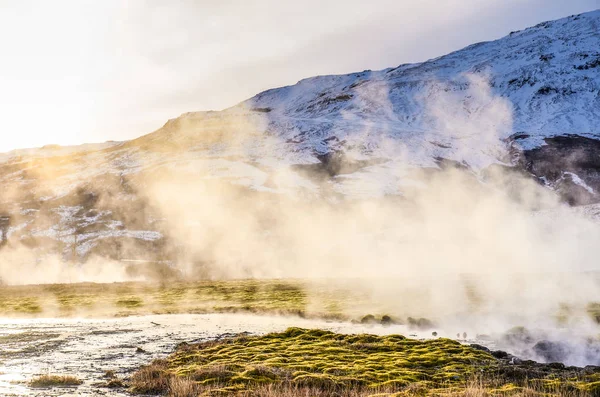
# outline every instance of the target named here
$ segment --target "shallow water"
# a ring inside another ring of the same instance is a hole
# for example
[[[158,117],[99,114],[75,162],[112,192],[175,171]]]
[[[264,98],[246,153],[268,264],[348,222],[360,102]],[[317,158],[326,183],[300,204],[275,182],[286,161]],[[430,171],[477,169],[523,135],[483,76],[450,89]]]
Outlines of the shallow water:
[[[389,334],[396,333],[421,337],[432,336],[430,331],[417,334],[400,325],[385,327],[378,325],[364,325],[311,320],[294,317],[279,317],[230,314],[207,314],[203,315],[163,315],[102,319],[33,319],[29,320],[9,319],[0,319],[0,396],[129,396],[125,391],[98,387],[95,383],[102,382],[105,371],[112,370],[120,377],[127,377],[138,367],[156,358],[164,357],[173,351],[178,343],[199,341],[217,338],[227,334],[246,332],[257,334],[283,330],[291,326],[328,329],[336,332],[351,333],[367,332],[377,334]],[[61,374],[75,375],[85,382],[76,388],[29,389],[26,383],[33,377],[42,374]],[[138,347],[144,350],[138,353]]]

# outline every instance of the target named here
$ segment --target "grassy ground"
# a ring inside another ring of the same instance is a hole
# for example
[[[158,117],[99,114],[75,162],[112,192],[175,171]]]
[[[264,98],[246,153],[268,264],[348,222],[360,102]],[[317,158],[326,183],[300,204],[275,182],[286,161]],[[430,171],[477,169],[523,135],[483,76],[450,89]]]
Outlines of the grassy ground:
[[[79,378],[73,376],[67,375],[53,375],[45,374],[32,379],[29,383],[29,386],[35,388],[60,387],[72,387],[80,385],[83,383]]]
[[[376,322],[386,313],[386,308],[373,302],[366,293],[362,293],[352,285],[333,285],[325,281],[308,283],[300,280],[232,280],[182,283],[175,282],[164,285],[145,283],[125,283],[97,284],[89,283],[17,286],[0,286],[0,316],[28,317],[85,315],[96,316],[119,316],[153,314],[184,313],[244,312],[272,314],[291,314],[303,316],[342,319],[359,319],[375,310]]]
[[[286,280],[242,280],[183,282],[171,282],[164,284],[134,282],[102,284],[87,283],[14,286],[0,286],[0,317],[61,317],[76,316],[105,317],[156,314],[239,312],[262,314],[288,314],[308,317],[390,323],[407,323],[415,328],[434,329],[436,324],[427,319],[409,317],[411,313],[398,313],[398,299],[379,298],[359,281],[345,280]],[[557,307],[555,319],[558,324],[565,323],[573,313],[585,312],[594,320],[600,324],[600,303],[591,302],[585,309],[563,306]],[[418,301],[420,291],[410,291],[407,295]],[[407,304],[404,309],[411,308]]]
[[[136,372],[131,378],[131,391],[141,394],[166,394],[184,397],[202,395],[332,395],[340,396],[387,395],[597,395],[600,390],[600,372],[577,370],[527,362],[521,366],[509,366],[485,352],[444,338],[423,341],[406,338],[402,336],[344,335],[326,331],[291,328],[284,332],[255,337],[244,336],[220,341],[180,346],[177,351],[165,360],[157,360]]]

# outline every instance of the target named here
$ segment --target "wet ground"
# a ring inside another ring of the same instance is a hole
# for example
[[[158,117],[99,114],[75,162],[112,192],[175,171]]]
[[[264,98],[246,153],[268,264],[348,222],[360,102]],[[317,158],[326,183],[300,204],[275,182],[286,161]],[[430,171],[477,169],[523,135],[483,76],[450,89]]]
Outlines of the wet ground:
[[[365,332],[380,334],[398,333],[422,337],[431,337],[431,331],[416,334],[404,326],[396,325],[386,326],[328,322],[321,320],[310,320],[297,317],[277,317],[230,314],[208,314],[204,315],[165,315],[102,319],[0,319],[0,396],[129,396],[125,390],[104,388],[99,386],[106,371],[113,370],[120,378],[126,378],[139,366],[171,353],[178,343],[206,340],[243,332],[264,333],[283,330],[291,326],[328,329],[333,331],[346,333]],[[75,375],[85,382],[76,388],[31,389],[26,384],[32,377],[44,374]]]
[[[168,314],[158,315],[96,319],[55,318],[39,319],[0,319],[0,396],[129,396],[125,389],[110,389],[102,386],[106,371],[113,371],[120,379],[126,379],[140,366],[170,354],[180,342],[197,342],[225,337],[244,332],[258,334],[282,331],[289,327],[318,328],[344,333],[399,334],[420,339],[436,337],[445,337],[457,339],[464,343],[475,343],[483,345],[493,350],[499,348],[524,359],[531,359],[542,362],[562,362],[568,365],[585,366],[589,364],[600,365],[600,345],[589,338],[575,335],[573,328],[530,331],[522,327],[491,337],[479,335],[473,330],[458,334],[456,328],[451,332],[442,329],[417,331],[414,325],[378,324],[359,324],[279,316],[262,316],[246,314]],[[27,384],[33,378],[43,374],[72,375],[82,380],[83,384],[77,387],[36,389],[29,388]],[[598,328],[592,327],[587,334]]]

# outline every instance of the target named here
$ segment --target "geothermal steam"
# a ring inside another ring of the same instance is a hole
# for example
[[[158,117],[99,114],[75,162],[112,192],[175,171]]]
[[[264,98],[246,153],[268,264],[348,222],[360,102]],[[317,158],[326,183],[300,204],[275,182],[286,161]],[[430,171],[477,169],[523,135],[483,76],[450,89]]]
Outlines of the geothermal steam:
[[[394,153],[390,173],[406,176],[412,182],[402,186],[402,196],[347,200],[332,196],[302,199],[285,194],[251,192],[207,179],[191,180],[189,175],[169,175],[168,180],[154,181],[148,195],[168,221],[170,234],[182,245],[180,262],[184,273],[190,277],[259,277],[353,279],[394,314],[432,317],[446,330],[470,329],[474,332],[490,334],[521,325],[533,328],[539,337],[577,340],[566,361],[579,364],[599,361],[597,357],[584,357],[580,341],[597,331],[596,325],[584,311],[589,302],[600,300],[599,284],[588,272],[597,270],[595,246],[600,239],[600,229],[597,224],[561,206],[553,193],[530,179],[488,169],[490,154],[497,158],[506,158],[506,147],[502,140],[512,133],[511,103],[494,95],[484,77],[464,76],[469,88],[465,91],[439,84],[447,94],[438,96],[436,102],[427,102],[425,117],[433,118],[440,132],[444,132],[454,148],[454,160],[472,159],[468,169],[453,167],[436,171],[416,169],[402,159],[402,149],[398,142],[383,138],[378,142],[380,152]],[[387,189],[376,180],[355,180],[337,176],[340,185],[367,184],[366,191],[381,193]],[[377,128],[384,130],[390,126],[380,125],[354,135],[353,147]],[[277,177],[287,181],[297,176],[288,167],[276,170]],[[522,346],[518,352],[539,358]],[[318,186],[322,193],[328,190],[330,182]],[[570,316],[557,318],[567,307]],[[209,176],[210,169],[198,172]]]
[[[367,177],[310,175],[275,159],[294,158],[294,152],[284,152],[290,147],[276,137],[262,135],[270,114],[254,114],[250,117],[224,114],[198,128],[181,122],[164,130],[169,142],[182,138],[185,146],[200,139],[205,148],[225,148],[251,159],[272,188],[248,189],[242,179],[230,184],[226,179],[217,159],[194,160],[185,167],[151,169],[136,179],[135,189],[150,207],[171,244],[167,254],[184,278],[324,278],[339,282],[350,280],[392,313],[402,316],[420,316],[434,318],[440,329],[492,333],[520,325],[542,330],[544,337],[559,337],[566,328],[577,341],[597,332],[596,324],[585,313],[586,304],[600,300],[598,282],[586,272],[598,270],[596,255],[600,226],[558,204],[555,194],[531,180],[491,167],[489,158],[507,158],[503,139],[512,133],[512,106],[505,99],[494,96],[485,77],[470,75],[453,84],[433,83],[436,101],[418,97],[426,110],[422,117],[431,121],[438,131],[423,133],[424,141],[443,139],[453,147],[451,159],[456,164],[442,169],[413,167],[411,159],[432,154],[426,145],[408,148],[392,136],[393,122],[374,125],[360,124],[364,128],[349,135],[347,157],[365,157],[364,140],[369,139],[369,150],[373,150],[373,136],[381,132],[375,146],[385,162],[362,171]],[[126,277],[113,262],[108,265],[97,259],[81,266],[73,281],[94,280],[96,271],[99,275],[116,274],[119,281]],[[14,262],[29,254],[22,246],[3,251],[2,278],[16,281]],[[378,91],[363,91],[357,87],[358,99],[377,104],[379,112],[389,118],[395,117],[390,101]],[[38,265],[32,273],[43,275],[46,281],[52,280],[53,272],[66,282],[59,260]],[[155,136],[140,140],[136,161],[141,163],[157,154]],[[346,189],[368,192],[360,199],[346,199],[338,193]],[[575,353],[564,360],[579,363],[599,360]],[[167,156],[186,156],[180,150],[162,146]],[[372,170],[383,170],[397,179],[383,178]],[[567,308],[570,315],[557,320],[557,314]],[[384,196],[388,191],[401,191],[401,196]],[[105,184],[99,190],[111,189]]]

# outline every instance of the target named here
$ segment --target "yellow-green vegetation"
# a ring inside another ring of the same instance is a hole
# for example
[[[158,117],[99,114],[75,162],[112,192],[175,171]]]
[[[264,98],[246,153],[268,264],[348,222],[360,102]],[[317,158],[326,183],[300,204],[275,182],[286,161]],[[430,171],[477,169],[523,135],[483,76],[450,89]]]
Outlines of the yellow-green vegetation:
[[[340,320],[356,320],[366,324],[379,323],[386,325],[404,322],[414,328],[435,330],[435,320],[410,316],[421,313],[410,313],[411,305],[402,306],[403,312],[398,312],[397,300],[379,298],[359,281],[343,280],[247,279],[237,280],[155,283],[133,282],[101,284],[87,283],[11,286],[0,286],[0,316],[11,317],[66,316],[121,316],[155,314],[238,312],[261,314],[279,314]],[[557,308],[555,322],[565,324],[570,316],[580,314],[583,309],[563,305]],[[600,322],[600,303],[590,303],[585,309],[590,317]]]
[[[390,385],[406,386],[412,383],[419,382],[437,386],[466,381],[476,369],[487,368],[497,361],[487,353],[469,347],[449,339],[438,339],[421,341],[400,336],[350,335],[337,334],[328,331],[291,328],[282,333],[274,333],[259,337],[242,337],[222,343],[209,343],[180,348],[170,359],[170,366],[178,376],[191,377],[203,383],[225,380],[229,383],[245,385],[285,380],[309,386],[324,385],[329,387],[346,386],[367,386],[375,388]]]
[[[347,335],[320,330],[290,328],[284,332],[251,337],[245,336],[190,345],[184,343],[167,360],[157,360],[137,371],[131,378],[131,391],[141,394],[172,394],[172,387],[189,390],[195,395],[269,395],[265,390],[279,391],[271,395],[468,395],[597,395],[600,373],[577,371],[558,366],[530,363],[516,366],[497,360],[488,353],[449,339],[417,340],[398,335],[378,336],[365,334]]]
[[[26,297],[16,297],[8,299],[4,299],[0,302],[3,311],[10,312],[17,314],[26,315],[34,315],[38,314],[42,312],[42,307],[39,301],[36,297],[24,296]]]
[[[273,314],[284,314],[335,319],[358,320],[368,313],[376,314],[376,321],[380,321],[384,315],[391,314],[387,308],[378,303],[354,284],[335,284],[329,281],[279,280],[229,280],[225,281],[176,282],[165,284],[135,282],[102,284],[89,283],[13,286],[0,286],[0,316],[14,316],[19,317],[89,315],[98,316],[119,316],[153,314],[239,312]]]
[[[34,378],[29,382],[29,386],[35,388],[58,387],[71,387],[81,385],[83,382],[78,378],[74,376],[68,375],[54,375],[46,374]]]
[[[132,297],[128,297],[120,298],[115,301],[115,305],[121,307],[134,309],[132,308],[138,308],[143,306],[143,300],[140,298],[136,296],[130,296]]]
[[[600,303],[596,302],[591,302],[593,303],[589,303],[587,307],[587,311],[588,315],[598,323],[600,323]]]

